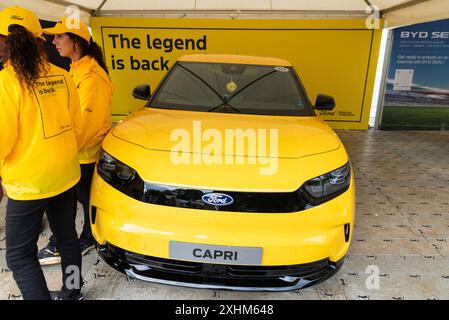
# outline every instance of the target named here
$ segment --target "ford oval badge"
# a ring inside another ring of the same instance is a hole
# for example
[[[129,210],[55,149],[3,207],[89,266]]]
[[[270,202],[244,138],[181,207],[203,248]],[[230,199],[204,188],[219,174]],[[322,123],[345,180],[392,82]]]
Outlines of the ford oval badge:
[[[209,193],[202,196],[202,201],[207,204],[215,206],[226,206],[232,204],[234,201],[232,197],[228,195],[220,193]]]

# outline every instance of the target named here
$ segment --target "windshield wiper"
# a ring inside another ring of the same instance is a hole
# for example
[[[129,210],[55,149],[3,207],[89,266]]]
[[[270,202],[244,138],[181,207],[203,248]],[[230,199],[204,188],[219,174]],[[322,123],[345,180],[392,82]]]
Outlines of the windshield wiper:
[[[178,64],[178,66],[185,70],[201,81],[203,83],[214,93],[218,96],[223,103],[225,103],[225,99],[210,85],[204,80],[194,72],[187,68],[181,64]]]
[[[240,113],[242,112],[228,103],[228,102],[240,93],[255,83],[267,77],[276,72],[276,70],[274,70],[270,72],[261,76],[252,81],[245,86],[243,87],[234,94],[227,98],[223,98],[220,96],[223,102],[220,104],[207,111],[207,112],[211,112],[219,108],[224,105],[229,107],[234,110]]]
[[[215,90],[215,89],[199,76],[194,72],[187,68],[181,64],[178,64],[179,66],[180,67],[188,72],[198,79],[208,87],[211,91],[217,95],[222,102],[218,105],[214,107],[207,111],[207,112],[211,112],[223,106],[227,106],[231,108],[233,110],[240,113],[242,112],[228,103],[231,100],[243,91],[254,84],[255,83],[267,77],[276,72],[276,70],[274,70],[263,75],[250,82],[228,98],[223,98],[221,94]]]
[[[274,71],[268,72],[268,73],[261,76],[250,82],[235,93],[232,95],[226,100],[227,102],[231,100],[243,91],[255,83],[267,77],[276,72],[278,71],[276,70],[272,70]]]
[[[207,112],[211,112],[221,107],[222,106],[227,106],[236,111],[237,112],[241,113],[241,111],[237,109],[228,103],[228,99],[223,98],[217,91],[204,80],[194,72],[187,68],[181,64],[178,66],[185,70],[191,74],[203,83],[213,92],[219,97],[222,102],[218,105],[207,111]]]
[[[227,106],[239,113],[241,113],[241,111],[231,105],[226,101],[222,101],[224,102],[220,104],[207,111],[207,112],[211,112],[223,106]]]

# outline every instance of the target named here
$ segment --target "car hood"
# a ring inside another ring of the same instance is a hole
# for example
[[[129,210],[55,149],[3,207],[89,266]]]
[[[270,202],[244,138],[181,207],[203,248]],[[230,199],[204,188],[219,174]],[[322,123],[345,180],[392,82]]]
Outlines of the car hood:
[[[277,116],[271,116],[183,111],[151,108],[145,108],[136,112],[120,123],[112,131],[112,135],[117,138],[150,150],[161,151],[179,151],[183,152],[233,156],[261,156],[283,158],[300,158],[305,156],[333,151],[340,147],[340,141],[334,132],[319,117]],[[242,137],[242,133],[246,135],[244,148],[239,148],[237,139]],[[248,148],[248,136],[253,142],[254,148]],[[229,144],[232,139],[234,143]],[[183,148],[179,148],[182,143]]]

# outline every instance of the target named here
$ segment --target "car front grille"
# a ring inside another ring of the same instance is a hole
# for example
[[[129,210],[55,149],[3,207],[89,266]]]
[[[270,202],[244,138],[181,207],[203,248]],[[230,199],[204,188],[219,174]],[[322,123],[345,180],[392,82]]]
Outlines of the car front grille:
[[[167,206],[205,210],[240,212],[281,213],[303,211],[308,205],[302,199],[298,191],[287,193],[248,192],[238,192],[215,190],[203,190],[174,187],[149,183],[145,183],[144,191],[142,197],[142,201],[153,204]],[[217,206],[206,203],[202,200],[203,196],[210,193],[224,193],[233,198],[233,203],[225,206]]]
[[[236,212],[261,213],[288,213],[301,211],[313,207],[304,198],[302,188],[292,192],[277,193],[263,192],[239,192],[216,190],[209,190],[177,187],[146,182],[137,174],[132,182],[128,184],[123,184],[113,180],[109,179],[98,172],[101,177],[109,184],[116,189],[132,198],[142,202],[157,205],[174,207],[191,209]],[[201,200],[203,196],[212,193],[223,193],[233,198],[233,203],[225,206],[218,206],[209,204]]]

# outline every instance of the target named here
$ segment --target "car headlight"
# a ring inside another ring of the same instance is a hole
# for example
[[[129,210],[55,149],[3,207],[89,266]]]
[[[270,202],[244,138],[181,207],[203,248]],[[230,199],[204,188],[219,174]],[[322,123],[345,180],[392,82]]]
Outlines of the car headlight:
[[[345,192],[349,188],[350,182],[350,175],[351,169],[349,161],[343,166],[333,171],[307,181],[303,185],[300,189],[300,193],[307,202],[312,205],[316,205],[330,200]]]
[[[100,155],[100,159],[97,166],[98,172],[100,176],[104,179],[109,182],[118,183],[122,185],[128,184],[133,181],[136,175],[136,171],[113,157],[104,151],[102,150]]]

